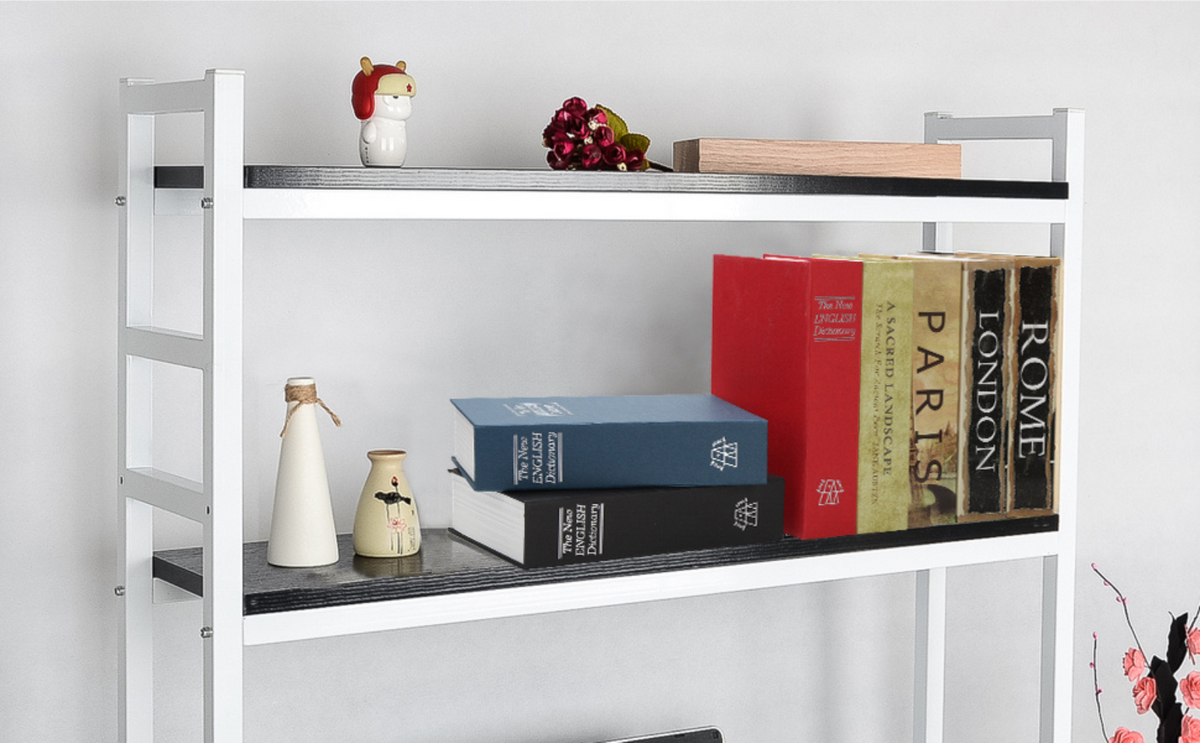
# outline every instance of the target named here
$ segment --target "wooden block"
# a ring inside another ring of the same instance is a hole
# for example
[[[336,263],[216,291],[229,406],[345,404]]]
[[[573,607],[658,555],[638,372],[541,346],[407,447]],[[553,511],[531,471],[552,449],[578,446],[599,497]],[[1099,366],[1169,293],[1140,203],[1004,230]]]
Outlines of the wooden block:
[[[820,175],[887,177],[961,178],[961,145],[900,143],[774,140],[704,138],[674,142],[673,169],[678,172],[744,174]]]

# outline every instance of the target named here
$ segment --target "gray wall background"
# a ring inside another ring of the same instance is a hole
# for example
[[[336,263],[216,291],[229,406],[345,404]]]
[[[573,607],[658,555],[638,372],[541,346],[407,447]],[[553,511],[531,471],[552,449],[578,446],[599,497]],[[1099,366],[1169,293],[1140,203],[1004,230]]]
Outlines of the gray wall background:
[[[1117,603],[1086,566],[1096,560],[1123,589],[1147,652],[1163,652],[1169,612],[1194,611],[1200,592],[1191,553],[1200,506],[1188,468],[1198,450],[1194,289],[1198,261],[1200,7],[1192,3],[507,3],[0,3],[0,368],[6,422],[0,434],[0,740],[113,741],[116,735],[115,321],[119,78],[191,79],[214,67],[246,70],[246,155],[248,163],[357,163],[349,87],[360,56],[406,60],[419,88],[410,125],[410,166],[544,167],[539,132],[562,100],[575,94],[612,107],[653,140],[651,159],[669,163],[671,141],[701,136],[920,141],[923,111],[1039,115],[1064,106],[1087,110],[1086,249],[1074,739],[1099,737],[1090,674],[1091,632],[1099,632],[1106,721],[1153,735],[1152,720],[1135,715],[1118,662],[1130,639]],[[915,251],[916,228],[885,226],[371,222],[246,225],[246,538],[267,537],[286,377],[310,374],[346,426],[322,429],[339,528],[349,531],[370,448],[404,446],[426,525],[448,524],[449,396],[706,392],[712,253]],[[722,726],[728,741],[905,739],[912,715],[912,579],[900,576],[247,649],[246,740],[585,741],[705,724]],[[951,571],[946,740],[1031,740],[1037,729],[1039,563],[1023,562]],[[193,602],[156,608],[158,731],[161,740],[200,740],[200,606]],[[198,324],[196,221],[160,226],[180,247],[159,257],[160,318]],[[158,414],[181,435],[157,454],[183,474],[199,470],[193,379],[164,380]],[[967,154],[968,175],[1046,178],[1039,152]],[[164,161],[198,162],[198,120],[162,125]],[[959,247],[1036,246],[1045,232],[961,230]],[[158,546],[195,544],[193,526],[161,518]]]

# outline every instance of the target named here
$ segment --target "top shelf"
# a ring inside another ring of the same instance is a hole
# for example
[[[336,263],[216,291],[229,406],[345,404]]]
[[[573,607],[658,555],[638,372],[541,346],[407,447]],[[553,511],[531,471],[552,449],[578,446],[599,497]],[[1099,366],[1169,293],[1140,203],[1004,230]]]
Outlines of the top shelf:
[[[633,173],[535,170],[395,169],[334,166],[249,165],[244,167],[243,216],[248,219],[439,219],[689,221],[832,221],[1061,223],[1065,220],[1068,186],[1067,182],[824,176],[745,175],[647,172]],[[159,166],[155,167],[156,214],[198,213],[204,169],[194,166]]]

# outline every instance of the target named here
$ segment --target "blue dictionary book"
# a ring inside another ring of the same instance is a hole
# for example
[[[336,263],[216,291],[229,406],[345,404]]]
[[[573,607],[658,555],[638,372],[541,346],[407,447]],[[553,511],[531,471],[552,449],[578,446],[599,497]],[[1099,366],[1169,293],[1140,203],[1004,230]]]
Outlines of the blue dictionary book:
[[[538,398],[478,398],[450,400],[455,408],[454,461],[475,489],[493,491],[516,490],[762,484],[767,482],[767,421],[712,395],[634,395],[630,396]]]

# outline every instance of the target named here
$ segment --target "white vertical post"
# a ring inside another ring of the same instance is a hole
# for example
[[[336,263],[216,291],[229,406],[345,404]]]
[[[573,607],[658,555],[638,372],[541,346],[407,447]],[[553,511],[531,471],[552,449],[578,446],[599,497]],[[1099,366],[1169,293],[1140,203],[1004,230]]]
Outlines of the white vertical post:
[[[1060,546],[1057,558],[1046,558],[1043,573],[1043,679],[1041,721],[1041,741],[1066,743],[1070,740],[1074,620],[1078,481],[1080,377],[1083,250],[1082,228],[1084,185],[1084,113],[1078,110],[1055,109],[1053,117],[1054,125],[1052,179],[1069,183],[1067,216],[1064,224],[1051,226],[1051,253],[1062,258],[1062,339],[1060,358],[1061,397],[1059,410],[1058,459],[1055,464],[1059,487],[1058,505]],[[1053,616],[1053,628],[1047,626]]]
[[[935,568],[916,572],[916,624],[913,739],[915,743],[940,743],[943,739],[945,672],[946,587],[946,568]]]
[[[115,591],[122,601],[118,634],[118,740],[124,743],[148,743],[153,737],[153,659],[152,610],[153,508],[126,496],[124,486],[125,474],[132,461],[139,465],[150,463],[149,394],[150,364],[130,358],[125,347],[125,329],[131,324],[150,324],[152,275],[154,116],[130,114],[126,98],[131,87],[150,81],[126,79],[121,81],[122,118],[125,127],[118,178],[118,277],[117,496],[119,581]]]
[[[242,360],[242,220],[244,79],[241,72],[208,70],[205,78],[211,96],[205,111],[204,266],[204,336],[213,356],[204,381],[204,483],[208,509],[204,530],[204,603],[205,743],[224,743],[242,740],[243,697]]]

